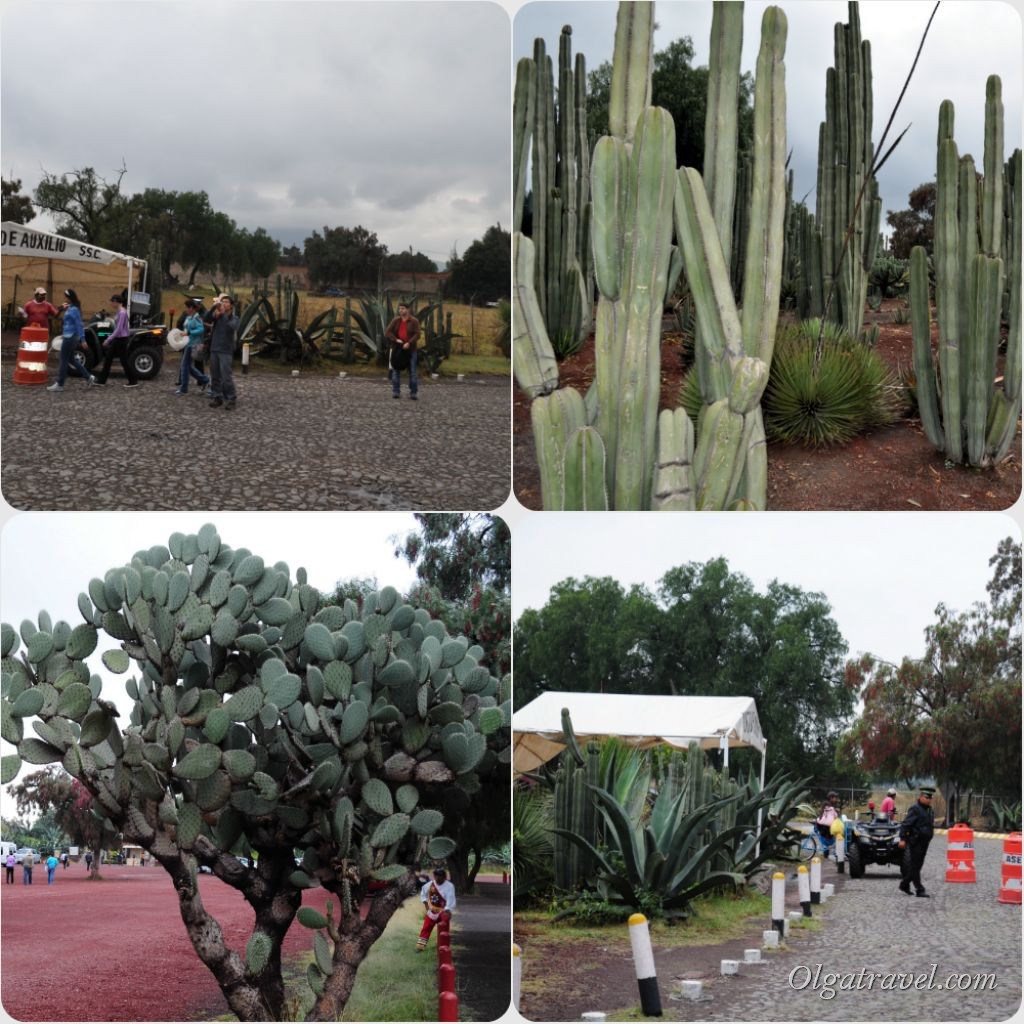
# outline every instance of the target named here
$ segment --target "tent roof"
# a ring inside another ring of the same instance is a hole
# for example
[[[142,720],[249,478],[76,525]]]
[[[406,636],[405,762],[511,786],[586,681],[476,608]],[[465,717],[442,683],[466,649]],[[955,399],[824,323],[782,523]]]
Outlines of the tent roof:
[[[0,251],[4,257],[21,257],[90,263],[94,265],[108,265],[115,262],[127,263],[130,259],[135,263],[145,265],[147,260],[104,249],[90,243],[68,238],[17,223],[4,221],[0,226]]]
[[[616,737],[633,746],[644,748],[664,744],[685,749],[693,741],[708,749],[718,749],[725,739],[730,747],[750,746],[763,753],[765,744],[754,700],[749,697],[658,696],[547,691],[513,714],[514,767],[518,772],[532,771],[558,754],[566,746],[561,721],[562,708],[569,710],[575,735],[580,742],[607,737]]]

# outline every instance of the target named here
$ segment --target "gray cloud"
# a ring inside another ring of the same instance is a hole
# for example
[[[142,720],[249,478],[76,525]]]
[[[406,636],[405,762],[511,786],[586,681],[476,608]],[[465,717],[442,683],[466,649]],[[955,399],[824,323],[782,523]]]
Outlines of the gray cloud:
[[[282,237],[300,238],[325,225],[364,223],[395,251],[413,245],[442,260],[457,238],[479,237],[490,223],[509,221],[508,185],[510,152],[509,16],[499,5],[482,2],[319,3],[303,0],[209,4],[170,0],[133,5],[130,19],[119,16],[124,7],[101,0],[15,2],[5,5],[2,22],[2,168],[33,189],[43,168],[54,173],[88,165],[110,178],[125,159],[125,188],[204,189],[214,205],[248,228],[262,226]],[[36,52],[22,42],[38,32],[40,17],[56,26],[81,59],[40,63]],[[476,213],[475,222],[450,223],[451,203],[462,196]]]

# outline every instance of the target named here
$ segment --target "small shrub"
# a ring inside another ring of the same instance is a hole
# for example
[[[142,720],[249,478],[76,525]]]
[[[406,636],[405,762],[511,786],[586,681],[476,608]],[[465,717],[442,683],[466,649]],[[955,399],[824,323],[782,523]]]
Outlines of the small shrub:
[[[890,255],[883,254],[876,257],[869,274],[869,287],[873,290],[878,292],[881,298],[889,298],[904,294],[909,290],[909,262]]]
[[[910,322],[910,310],[909,303],[905,302],[898,303],[893,312],[892,322],[896,324],[906,324]]]

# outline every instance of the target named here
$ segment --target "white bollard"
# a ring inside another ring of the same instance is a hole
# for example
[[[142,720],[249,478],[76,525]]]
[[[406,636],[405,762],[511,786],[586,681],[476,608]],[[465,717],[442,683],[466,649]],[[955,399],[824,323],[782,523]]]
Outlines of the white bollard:
[[[821,858],[816,856],[811,859],[810,876],[810,901],[812,905],[821,903],[820,893],[822,887],[821,878]]]
[[[242,348],[242,356],[241,360],[242,366],[242,370],[243,376],[249,372],[250,356],[250,342],[244,342]]]
[[[837,867],[837,871],[840,875],[845,873],[845,835],[836,835],[835,852]]]
[[[761,952],[759,948],[749,948],[744,950],[744,963],[751,964],[757,964],[762,962],[761,957]]]
[[[739,973],[739,961],[735,960],[723,959],[721,963],[720,971],[722,975],[735,975]]]
[[[343,379],[347,378],[347,374],[348,375],[346,371],[339,371],[338,375],[339,379]]]
[[[641,1009],[645,1016],[663,1016],[647,919],[644,915],[638,913],[631,916],[628,921],[630,939],[641,1002]]]
[[[779,934],[783,935],[783,924],[785,917],[785,875],[781,872],[775,872],[772,877],[772,926],[778,930]]]
[[[593,1011],[584,1013],[581,1018],[582,1020],[592,1022],[592,1024],[600,1024],[607,1020],[607,1015],[603,1012]]]
[[[779,944],[780,932],[773,928],[768,930],[764,930],[762,934],[762,943],[767,948],[777,948]]]
[[[782,937],[783,939],[788,938],[790,931],[791,924],[791,920],[787,918],[783,923],[783,932]],[[797,916],[802,917],[802,914]]]
[[[823,887],[822,893],[824,901],[825,900],[829,899],[835,895],[835,887],[833,883],[826,883]]]
[[[700,999],[702,992],[702,982],[698,980],[684,980],[681,984],[681,994],[684,999],[692,1000],[696,1000]]]
[[[461,381],[460,382],[465,380],[465,374],[459,373],[457,375],[457,381]]]
[[[807,917],[811,917],[810,900],[810,890],[809,873],[806,865],[800,865],[798,869],[798,894],[799,900],[802,910],[802,916]]]
[[[293,370],[291,371],[291,375],[294,379],[295,378],[299,377],[301,371],[297,370]]]
[[[518,945],[513,943],[512,946],[512,983],[513,987],[512,1000],[514,1008],[519,1011],[521,987],[522,971],[521,949]]]

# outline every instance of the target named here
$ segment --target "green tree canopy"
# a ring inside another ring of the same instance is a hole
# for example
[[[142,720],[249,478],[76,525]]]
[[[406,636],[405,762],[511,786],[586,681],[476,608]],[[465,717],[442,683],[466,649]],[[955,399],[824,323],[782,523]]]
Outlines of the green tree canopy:
[[[304,252],[311,285],[315,287],[336,283],[352,288],[359,282],[366,282],[376,271],[387,253],[386,246],[379,242],[376,234],[357,224],[354,228],[324,226],[322,235],[316,231],[304,241]]]
[[[391,271],[437,273],[437,265],[430,257],[423,253],[418,251],[414,253],[411,248],[398,253],[390,253],[384,259],[384,267]]]
[[[709,72],[707,66],[693,67],[694,49],[691,37],[683,37],[673,41],[664,49],[655,53],[652,75],[652,104],[667,109],[674,119],[676,134],[676,165],[703,169],[705,123]],[[608,132],[608,111],[611,77],[611,62],[604,62],[588,74],[587,114],[592,146],[600,136]],[[738,103],[739,125],[738,157],[752,152],[753,126],[753,81],[748,73],[741,77]]]
[[[20,224],[26,224],[34,218],[35,212],[30,196],[21,194],[22,183],[20,179],[15,180],[2,179],[2,220],[6,222],[12,222]]]
[[[499,224],[487,229],[482,239],[476,240],[469,246],[461,257],[453,256],[449,261],[448,269],[451,275],[445,289],[447,294],[467,302],[471,300],[478,303],[510,297],[511,257],[511,234],[503,230]]]
[[[893,230],[890,245],[894,255],[902,259],[909,259],[911,251],[917,245],[924,246],[930,254],[933,248],[935,203],[936,199],[936,183],[932,181],[917,186],[909,195],[909,209],[897,211],[887,211],[886,218],[888,224]]]
[[[834,748],[853,711],[853,695],[844,684],[843,667],[846,646],[824,596],[773,580],[764,592],[757,591],[747,576],[731,571],[724,557],[704,563],[688,563],[670,570],[660,581],[656,597],[637,585],[627,591],[611,578],[562,581],[553,588],[547,604],[538,611],[526,610],[515,626],[516,701],[521,706],[544,690],[754,697],[767,743],[769,769],[834,778]]]

